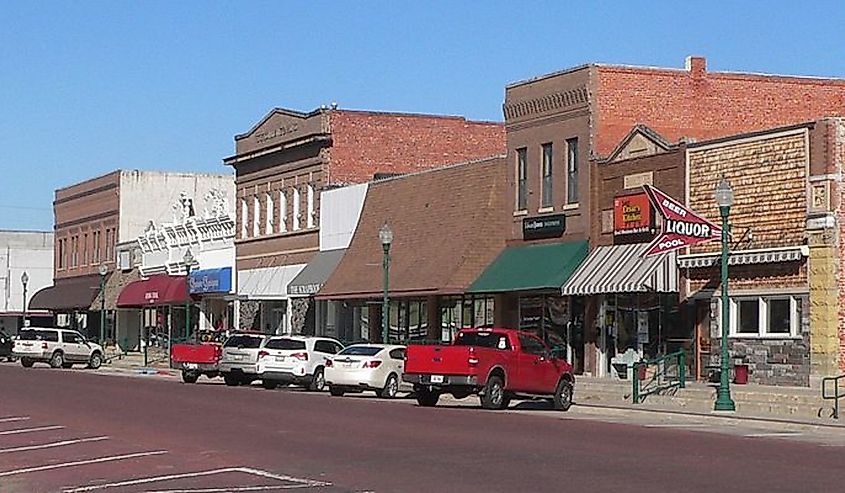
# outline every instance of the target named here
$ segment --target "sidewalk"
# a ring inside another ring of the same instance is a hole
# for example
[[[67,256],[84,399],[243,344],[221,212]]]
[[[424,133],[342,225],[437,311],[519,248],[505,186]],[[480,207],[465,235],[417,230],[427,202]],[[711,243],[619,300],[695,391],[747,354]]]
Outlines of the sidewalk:
[[[106,360],[103,364],[102,369],[118,373],[129,373],[141,375],[175,376],[179,374],[178,370],[169,369],[169,362],[166,360],[157,359],[150,361],[145,366],[143,353],[126,353],[120,354],[107,352]]]

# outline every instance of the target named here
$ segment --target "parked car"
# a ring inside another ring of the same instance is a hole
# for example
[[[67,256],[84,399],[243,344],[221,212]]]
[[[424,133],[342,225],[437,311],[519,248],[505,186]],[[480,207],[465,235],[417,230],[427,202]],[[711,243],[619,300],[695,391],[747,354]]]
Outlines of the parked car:
[[[223,352],[223,348],[222,344],[214,342],[205,342],[201,343],[188,343],[176,344],[171,347],[171,362],[173,367],[180,368],[183,382],[188,383],[195,383],[200,376],[204,375],[210,378],[216,378],[219,374],[219,365]]]
[[[13,340],[12,336],[8,335],[4,331],[0,330],[0,359],[13,360],[12,352]]]
[[[269,338],[258,353],[258,376],[262,381],[264,388],[273,389],[280,385],[295,385],[304,386],[313,391],[322,391],[325,387],[325,366],[328,359],[342,350],[344,346],[339,341],[330,338],[303,336],[275,336]]]
[[[258,379],[256,363],[258,359],[258,354],[266,336],[262,334],[250,333],[237,333],[230,336],[223,345],[222,352],[219,363],[219,372],[223,377],[226,385],[233,386],[249,384]]]
[[[18,339],[14,341],[13,352],[14,356],[19,358],[23,367],[32,367],[35,362],[49,363],[52,368],[69,368],[76,364],[86,364],[89,369],[98,369],[103,361],[103,350],[100,345],[89,341],[80,333],[73,330],[50,328],[29,328],[21,329]]]
[[[341,396],[347,392],[354,392],[373,391],[382,398],[394,398],[399,391],[404,364],[405,346],[372,344],[359,344],[347,347],[335,356],[328,359],[325,366],[325,379],[332,396]]]
[[[459,399],[478,393],[483,407],[489,409],[505,409],[512,398],[542,398],[552,400],[555,408],[564,411],[570,408],[573,398],[574,378],[571,365],[558,357],[541,340],[530,333],[511,329],[467,329],[459,331],[452,345],[448,346],[428,345],[410,345],[407,349],[403,380],[413,384],[418,403],[422,406],[435,406],[441,394],[448,393]]]

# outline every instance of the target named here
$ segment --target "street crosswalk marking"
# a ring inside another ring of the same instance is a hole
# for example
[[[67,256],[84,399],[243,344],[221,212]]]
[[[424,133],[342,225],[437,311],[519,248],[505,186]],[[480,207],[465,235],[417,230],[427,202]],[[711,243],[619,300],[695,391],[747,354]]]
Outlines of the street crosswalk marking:
[[[99,458],[47,465],[19,469],[0,472],[0,477],[5,477],[49,470],[109,462],[166,454],[168,451],[161,450],[157,451],[142,452],[115,456],[99,457]]]
[[[20,416],[18,417],[8,417],[0,418],[0,423],[14,422],[25,421],[30,419],[30,417],[28,416]]]
[[[0,435],[9,435],[35,432],[55,430],[64,429],[64,426],[54,425],[56,426],[46,426],[31,428],[16,429],[10,430],[0,431]]]
[[[81,443],[93,442],[106,440],[110,437],[104,436],[96,437],[66,440],[42,444],[5,448],[0,448],[0,454],[6,453],[19,452],[43,449],[60,447],[73,445]]]

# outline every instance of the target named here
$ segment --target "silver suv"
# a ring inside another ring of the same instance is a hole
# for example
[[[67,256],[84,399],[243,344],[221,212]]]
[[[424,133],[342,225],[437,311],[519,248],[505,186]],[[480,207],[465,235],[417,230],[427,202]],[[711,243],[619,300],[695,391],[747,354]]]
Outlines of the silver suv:
[[[226,385],[233,386],[248,384],[258,379],[256,366],[259,351],[266,337],[265,335],[252,333],[236,333],[229,337],[224,344],[221,359],[219,363],[219,372],[223,377]]]
[[[85,364],[88,368],[95,369],[99,368],[103,361],[103,350],[101,346],[86,339],[83,335],[76,331],[63,329],[30,327],[22,329],[14,343],[12,351],[14,356],[19,357],[23,367],[31,367],[36,362],[48,363],[52,368],[69,368],[76,364]]]

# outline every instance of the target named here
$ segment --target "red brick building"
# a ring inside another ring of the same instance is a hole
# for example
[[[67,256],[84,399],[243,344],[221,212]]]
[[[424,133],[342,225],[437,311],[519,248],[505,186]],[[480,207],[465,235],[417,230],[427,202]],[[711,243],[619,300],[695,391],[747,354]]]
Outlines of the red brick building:
[[[272,332],[311,331],[314,323],[312,298],[300,296],[289,301],[287,286],[319,250],[320,191],[328,188],[370,181],[374,176],[411,173],[459,162],[503,154],[505,149],[504,128],[500,123],[469,121],[462,117],[327,109],[320,109],[307,113],[277,108],[273,110],[249,131],[235,137],[236,155],[223,160],[225,164],[233,166],[236,172],[238,236],[236,242],[238,278],[238,293],[247,299],[241,304],[240,325]]]

